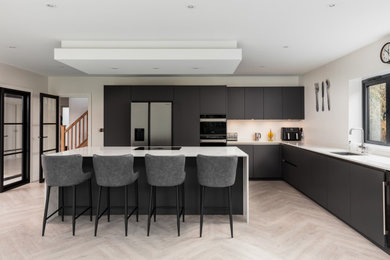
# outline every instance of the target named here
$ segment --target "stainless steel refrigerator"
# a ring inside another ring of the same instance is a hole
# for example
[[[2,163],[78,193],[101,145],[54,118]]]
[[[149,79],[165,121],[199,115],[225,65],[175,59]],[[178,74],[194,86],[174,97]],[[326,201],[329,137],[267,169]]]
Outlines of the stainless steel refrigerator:
[[[131,146],[172,146],[172,102],[131,102]]]

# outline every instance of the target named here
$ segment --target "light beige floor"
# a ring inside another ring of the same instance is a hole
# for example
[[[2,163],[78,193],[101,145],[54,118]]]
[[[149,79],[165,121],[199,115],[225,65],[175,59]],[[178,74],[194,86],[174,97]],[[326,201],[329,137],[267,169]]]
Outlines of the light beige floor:
[[[284,182],[275,181],[271,182],[250,182],[250,224],[246,224],[236,217],[234,225],[235,239],[229,239],[228,216],[205,216],[204,238],[198,238],[199,226],[199,216],[188,216],[186,223],[182,224],[182,236],[177,238],[175,216],[158,216],[157,223],[152,223],[151,236],[146,238],[146,217],[142,216],[138,224],[131,218],[129,225],[129,237],[124,237],[123,217],[114,216],[109,224],[102,217],[97,238],[93,237],[93,225],[85,216],[78,219],[75,238],[71,234],[71,221],[68,216],[63,224],[58,218],[48,223],[45,237],[41,237],[41,225],[43,210],[43,184],[34,183],[0,194],[0,259],[104,259],[113,258],[140,259],[389,259],[390,257],[370,242],[336,218]]]

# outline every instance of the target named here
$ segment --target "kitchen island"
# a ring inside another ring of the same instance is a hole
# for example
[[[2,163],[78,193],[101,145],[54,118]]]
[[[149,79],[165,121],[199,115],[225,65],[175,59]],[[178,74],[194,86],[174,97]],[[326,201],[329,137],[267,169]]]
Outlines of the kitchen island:
[[[200,154],[214,156],[235,156],[239,157],[237,169],[236,181],[232,188],[232,200],[233,214],[243,216],[246,222],[248,222],[249,216],[249,195],[248,155],[236,147],[228,147],[179,147],[175,148],[167,147],[152,147],[153,149],[134,147],[86,147],[68,151],[52,154],[50,155],[69,155],[80,154],[83,158],[83,167],[85,171],[93,171],[92,157],[94,154],[112,156],[130,154],[134,156],[134,170],[139,172],[139,208],[140,214],[146,215],[148,210],[149,188],[146,177],[144,158],[146,154],[158,155],[162,156],[185,155],[186,159],[185,201],[186,205],[186,215],[199,214],[200,196],[200,185],[198,184],[197,175],[196,156]],[[207,189],[206,194],[206,214],[223,214],[227,213],[226,208],[228,204],[227,199],[226,189]],[[164,207],[175,205],[175,189],[165,188],[157,189],[157,205]],[[123,214],[123,187],[111,189],[111,214]],[[88,184],[84,183],[77,187],[77,206],[80,208],[88,204]],[[65,214],[70,216],[71,212],[72,198],[71,189],[65,189],[64,193],[65,203]],[[58,206],[58,190],[53,188],[51,198],[49,204],[49,212],[54,211]],[[97,196],[97,187],[94,175],[92,173],[92,191],[93,211],[95,215]],[[158,209],[158,214],[176,214],[175,210],[163,208]],[[129,205],[134,205],[134,201],[133,192],[134,186],[130,186],[129,191]],[[102,206],[106,205],[105,197],[103,191],[102,202]]]

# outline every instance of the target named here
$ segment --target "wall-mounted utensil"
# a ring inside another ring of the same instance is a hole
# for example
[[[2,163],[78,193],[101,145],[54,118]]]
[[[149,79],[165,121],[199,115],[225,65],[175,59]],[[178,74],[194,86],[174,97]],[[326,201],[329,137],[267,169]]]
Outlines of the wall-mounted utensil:
[[[324,82],[322,81],[321,89],[322,95],[322,111],[326,110],[324,108]]]
[[[315,83],[315,88],[316,102],[316,110],[318,113],[319,109],[319,102],[318,98],[319,88],[319,83]]]
[[[326,86],[327,98],[328,111],[330,111],[330,83],[328,79],[324,82],[326,82]]]

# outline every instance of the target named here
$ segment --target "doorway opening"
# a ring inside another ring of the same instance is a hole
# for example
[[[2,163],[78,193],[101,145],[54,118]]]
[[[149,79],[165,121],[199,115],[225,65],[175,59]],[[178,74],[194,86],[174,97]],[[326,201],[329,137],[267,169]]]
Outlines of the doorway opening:
[[[59,97],[60,127],[60,151],[65,151],[84,147],[88,146],[88,98],[82,97]]]

